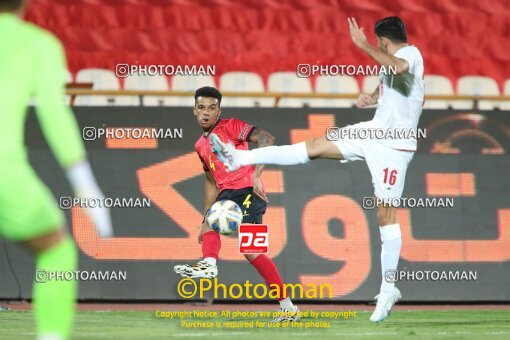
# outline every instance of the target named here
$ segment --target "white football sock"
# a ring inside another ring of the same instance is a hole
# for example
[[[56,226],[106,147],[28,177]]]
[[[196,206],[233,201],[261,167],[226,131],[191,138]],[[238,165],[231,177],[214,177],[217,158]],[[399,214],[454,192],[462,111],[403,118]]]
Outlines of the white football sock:
[[[294,306],[292,302],[289,297],[288,297],[284,299],[279,301],[280,305],[280,307],[284,309],[293,310]]]
[[[207,257],[202,260],[211,265],[216,265],[217,260],[215,258],[211,257]]]
[[[297,144],[278,146],[273,146],[258,148],[249,151],[237,150],[236,155],[237,155],[239,164],[243,166],[254,164],[271,164],[286,165],[305,164],[310,160],[308,156],[305,141]]]
[[[393,224],[380,227],[380,231],[382,244],[381,258],[382,278],[382,282],[380,290],[381,293],[391,293],[394,289],[394,282],[387,282],[386,277],[386,271],[396,271],[399,260],[401,247],[402,243],[400,225],[398,224]],[[397,275],[396,272],[393,274]]]

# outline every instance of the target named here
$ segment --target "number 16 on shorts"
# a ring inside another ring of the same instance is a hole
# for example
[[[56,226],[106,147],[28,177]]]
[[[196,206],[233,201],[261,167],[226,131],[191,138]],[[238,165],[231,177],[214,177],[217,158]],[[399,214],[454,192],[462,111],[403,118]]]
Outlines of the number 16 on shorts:
[[[242,254],[267,254],[268,252],[269,237],[268,230],[268,225],[262,224],[242,224],[239,228],[239,252]]]

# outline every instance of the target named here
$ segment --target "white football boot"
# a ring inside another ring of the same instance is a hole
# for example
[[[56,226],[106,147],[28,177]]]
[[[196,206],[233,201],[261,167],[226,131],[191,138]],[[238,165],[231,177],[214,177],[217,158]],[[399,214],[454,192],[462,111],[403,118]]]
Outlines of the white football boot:
[[[294,306],[293,309],[284,308],[280,308],[280,309],[277,314],[277,315],[271,322],[275,323],[286,322],[292,322],[299,321],[301,318],[301,314],[299,308],[296,306]]]
[[[377,304],[375,310],[371,316],[369,321],[376,322],[380,322],[389,316],[393,307],[397,301],[401,299],[401,293],[395,286],[393,293],[381,293],[375,297]]]
[[[179,275],[186,278],[215,278],[218,274],[218,270],[216,265],[209,264],[208,262],[202,260],[195,264],[178,265],[174,266],[174,271]]]
[[[220,139],[216,134],[212,133],[210,137],[210,143],[212,151],[216,154],[220,161],[224,163],[225,166],[229,172],[233,172],[237,170],[241,167],[237,160],[236,156],[237,151],[232,143],[223,143]]]

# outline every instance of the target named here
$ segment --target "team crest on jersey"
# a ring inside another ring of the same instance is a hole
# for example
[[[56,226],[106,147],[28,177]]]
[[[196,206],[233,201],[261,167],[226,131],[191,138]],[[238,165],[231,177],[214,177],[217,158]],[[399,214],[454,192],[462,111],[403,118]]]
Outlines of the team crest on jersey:
[[[209,155],[209,168],[214,171],[216,171],[215,165],[212,159],[211,155]]]

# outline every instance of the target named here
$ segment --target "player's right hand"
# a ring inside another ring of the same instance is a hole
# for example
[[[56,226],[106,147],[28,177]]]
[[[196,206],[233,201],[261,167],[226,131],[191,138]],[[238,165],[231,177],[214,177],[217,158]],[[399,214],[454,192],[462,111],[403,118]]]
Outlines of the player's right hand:
[[[263,189],[262,183],[260,177],[254,175],[253,182],[253,193],[266,202],[268,202],[268,199]]]
[[[374,105],[377,103],[375,99],[370,95],[365,93],[362,93],[358,98],[356,104],[357,107],[359,108],[363,108]]]

